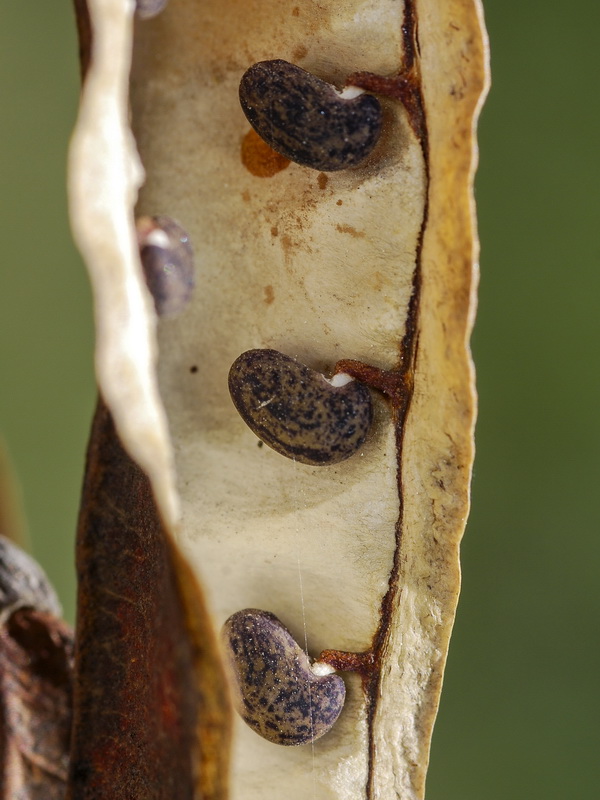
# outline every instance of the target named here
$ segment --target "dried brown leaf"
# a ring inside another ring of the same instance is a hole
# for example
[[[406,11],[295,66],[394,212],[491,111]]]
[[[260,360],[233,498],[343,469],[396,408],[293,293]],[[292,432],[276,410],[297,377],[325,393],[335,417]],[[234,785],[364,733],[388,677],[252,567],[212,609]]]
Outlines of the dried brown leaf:
[[[5,538],[0,536],[0,797],[4,800],[61,800],[65,797],[72,715],[72,670],[73,638],[71,629],[57,617],[60,611],[55,593],[41,569],[34,560]]]

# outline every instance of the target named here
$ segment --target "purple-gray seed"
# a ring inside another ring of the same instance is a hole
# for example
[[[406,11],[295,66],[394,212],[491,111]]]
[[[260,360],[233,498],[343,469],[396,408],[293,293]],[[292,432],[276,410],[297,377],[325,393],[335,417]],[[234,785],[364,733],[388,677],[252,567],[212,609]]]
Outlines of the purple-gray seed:
[[[136,0],[136,7],[135,14],[140,19],[149,19],[157,15],[164,10],[169,0]]]
[[[234,701],[238,711],[246,723],[261,736],[273,743],[290,746],[308,744],[326,734],[338,719],[345,700],[345,684],[340,676],[333,674],[318,676],[312,671],[308,657],[276,616],[268,612],[255,609],[246,609],[233,614],[223,626],[222,637],[234,680]]]
[[[181,312],[186,306],[191,298],[195,284],[194,257],[188,234],[177,222],[167,216],[141,217],[136,220],[136,226],[141,260],[147,285],[154,299],[156,311],[159,316],[172,316]]]

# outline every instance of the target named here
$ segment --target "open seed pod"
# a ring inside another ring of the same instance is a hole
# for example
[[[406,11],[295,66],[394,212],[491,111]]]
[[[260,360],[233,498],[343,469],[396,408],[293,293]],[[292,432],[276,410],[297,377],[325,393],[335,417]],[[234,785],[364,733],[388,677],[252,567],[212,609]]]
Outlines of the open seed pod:
[[[109,467],[131,457],[134,480],[105,480],[94,531],[109,548],[114,530],[129,531],[133,509],[138,523],[153,522],[153,567],[163,565],[159,582],[138,580],[135,591],[162,591],[169,602],[146,605],[127,594],[127,582],[113,587],[107,620],[130,619],[125,609],[153,608],[162,622],[157,658],[147,660],[148,675],[183,679],[165,684],[173,698],[191,675],[200,702],[188,704],[198,725],[180,746],[169,745],[168,758],[155,759],[151,737],[139,736],[147,749],[120,761],[124,771],[167,765],[187,745],[195,771],[178,762],[171,775],[185,773],[203,797],[226,798],[228,776],[233,800],[298,800],[316,795],[321,800],[411,800],[422,797],[432,730],[459,590],[459,545],[468,511],[475,401],[468,340],[472,324],[477,252],[472,187],[476,156],[474,125],[487,84],[486,49],[478,0],[381,0],[289,5],[272,0],[250,3],[172,0],[159,16],[133,25],[133,4],[88,0],[93,47],[70,157],[72,223],[94,285],[98,331],[97,371],[100,388],[125,454],[110,449]],[[347,677],[344,711],[328,734],[309,747],[273,747],[236,721],[230,767],[227,771],[228,705],[214,631],[241,608],[273,608],[284,620],[303,620],[311,653],[327,648],[364,655],[362,672]],[[307,365],[330,365],[347,356],[382,369],[403,391],[373,397],[373,424],[360,455],[324,469],[264,455],[228,398],[228,371],[241,352],[275,347]],[[248,65],[267,59],[298,63],[328,83],[342,87],[351,71],[357,84],[380,84],[383,127],[374,155],[351,168],[326,173],[280,165],[272,171],[252,170],[241,149],[249,125],[239,105],[238,87]],[[133,217],[166,213],[186,226],[197,255],[197,288],[184,314],[157,323],[144,283]],[[91,449],[87,488],[106,474],[94,469],[94,458],[112,428],[100,414]],[[103,559],[103,566],[144,554],[143,539],[135,552],[123,540]],[[181,655],[174,674],[163,666],[173,654]],[[128,797],[122,781],[110,798]],[[209,603],[204,605],[193,577],[201,582]],[[94,732],[74,727],[76,740]],[[192,646],[179,648],[187,630]],[[103,642],[86,639],[101,654]]]

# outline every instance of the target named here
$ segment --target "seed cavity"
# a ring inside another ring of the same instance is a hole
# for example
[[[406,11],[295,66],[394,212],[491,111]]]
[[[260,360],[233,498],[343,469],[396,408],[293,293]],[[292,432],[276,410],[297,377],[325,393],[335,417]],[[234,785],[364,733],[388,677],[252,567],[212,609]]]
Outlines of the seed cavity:
[[[136,227],[141,260],[147,285],[154,299],[156,311],[159,316],[172,316],[180,313],[190,301],[195,283],[193,250],[187,232],[175,221],[167,216],[144,217],[137,218]]]
[[[331,380],[290,357],[272,349],[257,349],[245,352],[236,359],[229,372],[229,389],[234,405],[244,421],[258,438],[282,455],[305,464],[320,466],[336,464],[355,454],[363,445],[372,421],[372,403],[369,389],[348,376],[335,376]]]
[[[232,615],[223,626],[222,638],[234,680],[234,700],[239,714],[250,727],[268,741],[281,745],[296,746],[310,743],[327,733],[338,719],[345,700],[345,684],[341,677],[326,669],[315,675],[308,657],[278,618],[271,613],[255,609],[245,609]]]
[[[324,172],[341,170],[358,165],[371,153],[380,136],[382,124],[382,110],[377,98],[353,87],[346,94],[341,94],[331,85],[299,67],[282,60],[272,60],[257,63],[247,70],[241,80],[239,93],[241,106],[252,127],[276,152],[295,162]]]

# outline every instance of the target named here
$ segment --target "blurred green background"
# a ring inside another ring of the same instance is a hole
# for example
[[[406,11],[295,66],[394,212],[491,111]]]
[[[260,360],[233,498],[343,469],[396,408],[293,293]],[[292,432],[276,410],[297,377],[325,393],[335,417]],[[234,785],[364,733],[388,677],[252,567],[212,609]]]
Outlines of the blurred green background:
[[[485,8],[492,49],[493,86],[480,126],[481,164],[476,185],[482,245],[480,306],[473,345],[477,365],[480,403],[472,513],[463,547],[464,584],[433,745],[427,800],[586,799],[598,792],[600,614],[598,488],[600,386],[598,364],[600,272],[599,253],[600,117],[597,92],[599,11],[596,3],[576,1],[567,8],[556,0],[489,1]],[[22,483],[34,552],[58,587],[69,619],[74,615],[73,542],[86,441],[94,403],[91,306],[87,280],[69,234],[64,183],[66,149],[76,110],[78,91],[77,47],[70,3],[0,0],[0,189],[4,254],[0,295],[0,425]]]
[[[59,590],[67,618],[74,619],[75,591],[73,546],[86,443],[95,398],[92,356],[93,328],[90,291],[84,268],[71,240],[68,223],[65,178],[68,141],[77,110],[79,87],[78,51],[73,12],[69,1],[0,0],[0,213],[3,249],[0,285],[0,432],[7,444],[22,487],[33,552]]]

